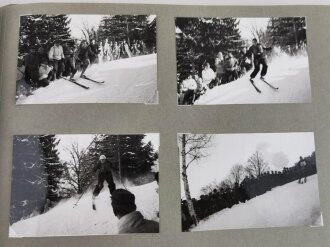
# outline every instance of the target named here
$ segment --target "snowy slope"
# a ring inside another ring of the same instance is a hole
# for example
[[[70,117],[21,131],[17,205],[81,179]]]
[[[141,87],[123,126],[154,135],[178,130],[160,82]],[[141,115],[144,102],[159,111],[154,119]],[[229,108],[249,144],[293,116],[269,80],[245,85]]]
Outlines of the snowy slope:
[[[105,81],[105,84],[99,84],[79,78],[80,72],[76,73],[75,77],[79,83],[83,84],[91,88],[88,91],[64,79],[60,79],[52,83],[45,88],[40,88],[33,92],[35,94],[25,98],[19,98],[16,104],[40,104],[63,103],[158,103],[157,84],[157,54],[151,54],[142,56],[111,61],[99,64],[95,64],[88,68],[85,75],[96,80]]]
[[[270,227],[303,226],[323,226],[320,209],[317,174],[312,176],[308,178],[307,184],[299,184],[295,181],[285,185],[275,188],[271,191],[250,200],[245,203],[239,204],[234,206],[230,209],[226,209],[212,215],[207,219],[200,222],[192,231],[218,230],[223,229],[255,228]]]
[[[9,237],[30,237],[53,236],[68,236],[91,235],[108,235],[117,234],[117,225],[118,219],[114,216],[111,205],[111,201],[106,183],[105,186],[97,198],[96,203],[97,211],[92,211],[92,191],[90,191],[83,196],[77,206],[74,209],[73,206],[77,199],[73,198],[60,202],[58,205],[49,211],[47,213],[14,223],[10,228],[9,233]],[[137,208],[146,218],[158,221],[157,214],[159,207],[159,198],[156,192],[158,186],[156,182],[153,182],[148,184],[127,188],[135,195]]]
[[[308,58],[308,56],[292,57],[282,54],[282,55],[273,59],[268,68],[268,72],[266,78],[268,82],[279,87],[278,92],[271,88],[259,79],[260,72],[255,79],[255,85],[263,92],[260,94],[254,89],[249,80],[250,71],[244,76],[233,82],[219,86],[210,90],[198,100],[194,104],[244,104],[253,103],[257,104],[262,103],[306,103],[311,102],[311,91]]]

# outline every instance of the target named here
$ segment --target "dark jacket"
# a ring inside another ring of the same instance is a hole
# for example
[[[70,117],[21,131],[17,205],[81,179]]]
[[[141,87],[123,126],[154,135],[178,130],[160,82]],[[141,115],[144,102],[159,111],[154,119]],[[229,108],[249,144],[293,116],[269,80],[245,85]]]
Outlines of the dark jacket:
[[[108,173],[110,172],[111,174],[111,169],[112,163],[109,161],[107,160],[103,163],[100,162],[100,161],[93,167],[93,171],[96,172],[98,171],[100,173]]]
[[[258,59],[265,58],[265,51],[271,50],[273,48],[269,47],[267,48],[262,46],[262,45],[258,43],[259,44],[253,45],[248,49],[248,50],[245,56],[251,56],[253,53],[254,59]]]
[[[119,234],[128,233],[159,233],[159,223],[155,221],[150,220],[146,220],[143,216],[139,211],[134,211],[126,215],[121,218],[120,219],[118,223],[118,228]]]
[[[96,56],[92,51],[90,46],[88,46],[85,48],[84,49],[81,45],[78,49],[77,54],[77,58],[82,61],[87,60],[85,59],[89,59]]]

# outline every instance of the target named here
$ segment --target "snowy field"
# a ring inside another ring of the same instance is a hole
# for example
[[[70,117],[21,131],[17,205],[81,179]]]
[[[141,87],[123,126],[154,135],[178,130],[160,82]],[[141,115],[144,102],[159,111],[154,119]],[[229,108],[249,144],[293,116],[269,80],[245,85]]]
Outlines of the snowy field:
[[[249,80],[249,75],[251,74],[252,70],[248,72],[245,76],[227,84],[216,87],[210,90],[194,103],[197,105],[214,104],[246,104],[253,103],[257,104],[268,103],[311,103],[311,91],[308,56],[292,57],[282,54],[281,56],[274,58],[268,67],[268,72],[266,76],[267,81],[280,89],[276,91],[259,79],[260,72],[255,79],[255,84],[262,92],[260,94],[254,89]]]
[[[142,56],[111,61],[99,64],[95,64],[88,68],[85,75],[93,79],[99,81],[106,81],[103,85],[79,78],[79,70],[74,77],[80,83],[91,88],[86,90],[64,79],[60,79],[52,83],[48,86],[44,88],[40,88],[33,92],[35,94],[28,97],[22,97],[17,100],[17,104],[43,104],[66,103],[154,103],[158,104],[157,79],[157,54],[151,54]]]
[[[47,213],[14,223],[9,230],[9,237],[32,237],[55,236],[71,236],[94,235],[113,235],[118,233],[117,224],[118,220],[113,213],[109,191],[106,184],[96,200],[97,211],[92,211],[92,191],[90,191],[83,196],[77,206],[74,209],[73,206],[77,200],[75,197],[61,202]],[[159,221],[157,214],[159,210],[159,197],[156,191],[158,187],[156,182],[128,188],[136,197],[137,210],[141,212],[145,218]]]
[[[295,181],[279,187],[274,188],[273,190],[250,200],[245,203],[239,204],[234,206],[230,209],[226,209],[212,215],[209,218],[202,221],[194,228],[190,231],[197,231],[216,230],[229,229],[252,228],[277,227],[300,226],[322,226],[323,224],[320,208],[317,174],[309,177],[307,183],[303,184],[299,184]]]

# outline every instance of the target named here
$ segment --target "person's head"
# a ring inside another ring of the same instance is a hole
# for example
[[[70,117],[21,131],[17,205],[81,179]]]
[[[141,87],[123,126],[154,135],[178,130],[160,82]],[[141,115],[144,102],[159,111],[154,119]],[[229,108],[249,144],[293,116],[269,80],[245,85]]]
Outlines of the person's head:
[[[300,156],[300,160],[303,160],[302,156]]]
[[[217,58],[222,59],[223,59],[223,53],[219,51],[217,55]]]
[[[253,38],[252,40],[252,44],[255,45],[258,43],[256,38]]]
[[[108,38],[106,38],[105,41],[105,43],[108,43]]]
[[[84,48],[88,47],[87,46],[87,41],[86,40],[82,40],[80,46]]]
[[[59,46],[60,44],[60,40],[55,40],[54,44],[55,46]]]
[[[118,189],[114,191],[113,191],[111,195],[111,202],[114,214],[114,215],[120,219],[122,217],[136,210],[135,198],[134,194],[133,194],[127,190],[123,189]]]
[[[42,58],[41,60],[41,64],[46,65],[48,65],[48,60],[46,58]]]
[[[210,64],[207,62],[206,61],[204,68],[206,69],[210,68]]]
[[[229,53],[228,56],[229,58],[233,58],[233,54],[231,53]]]
[[[91,45],[92,43],[93,45],[96,43],[95,39],[92,39],[91,41]]]
[[[106,159],[106,156],[104,155],[100,155],[99,160],[101,163],[105,163]]]
[[[245,54],[247,50],[246,47],[242,47],[241,51]]]
[[[32,46],[29,47],[30,53],[34,53],[33,54],[37,52],[37,47],[32,45]]]
[[[39,47],[38,49],[38,53],[41,54],[45,53],[44,52],[44,48],[43,47]]]

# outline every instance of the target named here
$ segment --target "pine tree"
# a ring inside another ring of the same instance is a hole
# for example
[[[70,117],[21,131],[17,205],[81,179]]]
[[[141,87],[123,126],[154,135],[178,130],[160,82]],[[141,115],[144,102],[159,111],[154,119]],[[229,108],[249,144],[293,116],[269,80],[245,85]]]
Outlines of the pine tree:
[[[19,50],[19,55],[21,56],[28,53],[30,46],[41,46],[48,50],[53,44],[56,39],[62,40],[66,40],[70,38],[70,31],[69,26],[70,20],[67,15],[59,14],[61,15],[31,15],[21,16],[20,23]]]
[[[46,203],[47,187],[47,177],[45,172],[45,168],[43,164],[43,151],[38,136],[14,136],[13,145],[13,158],[12,181],[11,213],[10,221],[13,223],[33,213],[41,213],[44,211],[44,207]]]
[[[114,170],[120,173],[132,172],[136,172],[136,173],[150,170],[151,167],[158,158],[158,154],[150,142],[144,144],[145,135],[102,135],[98,141],[96,141],[96,146],[91,151],[94,155],[94,159],[97,160],[99,155],[103,154],[112,161]]]
[[[232,52],[233,53],[237,52],[244,42],[241,39],[238,27],[239,21],[234,18],[176,18],[176,27],[178,34],[176,39],[177,41],[177,57],[178,79],[180,82],[187,74],[196,73],[201,73],[204,62],[209,62],[211,66],[215,70],[214,61],[217,54],[220,51],[224,53]]]
[[[47,193],[46,197],[50,202],[51,204],[58,201],[60,199],[59,194],[60,181],[64,170],[63,164],[61,163],[59,159],[57,147],[60,141],[56,137],[55,135],[43,135],[39,137],[40,144],[43,154],[42,158],[43,164],[45,168],[45,174],[47,178]]]
[[[298,45],[300,41],[306,42],[306,24],[305,17],[278,17],[274,18],[271,18],[267,28],[267,33],[271,36],[273,44],[277,44],[282,48],[288,45],[292,46],[293,45]]]
[[[100,40],[105,40],[106,38],[112,41],[121,41],[125,40],[128,42],[129,46],[133,40],[137,39],[141,40],[147,38],[148,28],[148,15],[115,15],[113,16],[107,16],[102,19],[98,31],[98,36]]]

